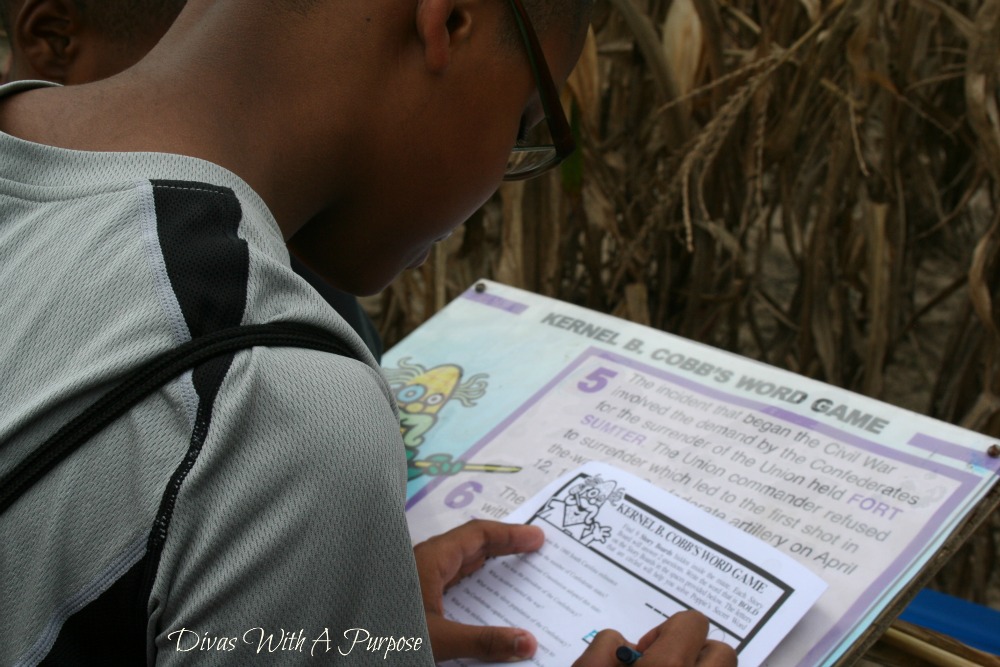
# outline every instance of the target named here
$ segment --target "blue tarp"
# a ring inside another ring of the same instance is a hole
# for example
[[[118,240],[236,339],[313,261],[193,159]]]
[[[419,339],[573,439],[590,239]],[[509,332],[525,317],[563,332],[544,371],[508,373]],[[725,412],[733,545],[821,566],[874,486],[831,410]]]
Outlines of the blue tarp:
[[[994,655],[1000,655],[1000,611],[930,589],[923,589],[906,608],[900,616],[901,620],[936,631],[954,638],[969,646]]]

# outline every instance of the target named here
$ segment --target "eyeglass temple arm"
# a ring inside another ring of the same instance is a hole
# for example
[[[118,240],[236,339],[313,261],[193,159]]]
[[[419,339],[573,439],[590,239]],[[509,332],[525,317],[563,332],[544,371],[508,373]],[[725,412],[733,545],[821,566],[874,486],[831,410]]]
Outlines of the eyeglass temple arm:
[[[550,72],[544,58],[540,43],[520,0],[510,0],[519,29],[528,47],[527,54],[531,68],[540,88],[539,92],[541,101],[557,152],[562,158],[572,152],[576,148],[571,129],[562,108],[558,91],[555,86]],[[552,105],[559,105],[558,109],[551,108]]]

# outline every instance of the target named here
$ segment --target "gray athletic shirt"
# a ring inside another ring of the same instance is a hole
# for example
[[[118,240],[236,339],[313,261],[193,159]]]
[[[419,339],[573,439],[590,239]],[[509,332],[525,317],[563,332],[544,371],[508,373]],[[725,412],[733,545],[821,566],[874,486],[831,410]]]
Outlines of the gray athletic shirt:
[[[192,337],[230,325],[293,321],[319,326],[338,336],[360,360],[302,349],[253,348],[207,365],[172,382],[88,442],[0,516],[0,665],[75,664],[85,651],[145,651],[148,665],[433,664],[403,508],[407,467],[392,394],[364,344],[319,295],[291,271],[281,233],[263,202],[240,178],[215,164],[178,155],[80,152],[47,147],[0,134],[0,474],[5,473],[52,432],[116,384],[132,367]],[[23,83],[0,87],[0,96],[41,83]]]

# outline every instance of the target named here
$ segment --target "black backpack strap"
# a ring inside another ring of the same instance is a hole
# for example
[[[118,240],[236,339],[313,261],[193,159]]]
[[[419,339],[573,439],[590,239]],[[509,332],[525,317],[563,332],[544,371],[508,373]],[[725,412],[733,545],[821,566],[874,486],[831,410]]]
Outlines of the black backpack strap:
[[[53,434],[0,480],[0,513],[4,512],[28,489],[87,440],[170,380],[214,357],[242,349],[257,346],[282,347],[301,347],[356,358],[355,354],[328,332],[305,324],[276,322],[268,324],[240,326],[216,331],[178,346],[152,359],[133,371],[118,385]]]

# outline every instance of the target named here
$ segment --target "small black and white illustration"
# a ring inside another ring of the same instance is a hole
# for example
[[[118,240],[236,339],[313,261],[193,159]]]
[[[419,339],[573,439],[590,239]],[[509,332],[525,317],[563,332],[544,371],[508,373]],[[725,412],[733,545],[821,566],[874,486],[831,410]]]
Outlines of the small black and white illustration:
[[[614,506],[623,498],[624,492],[615,481],[605,481],[599,476],[591,476],[578,483],[571,485],[549,500],[538,514],[540,518],[544,519],[581,543],[588,546],[594,543],[605,543],[612,534],[611,528],[598,522],[597,518],[601,510],[606,504]]]

